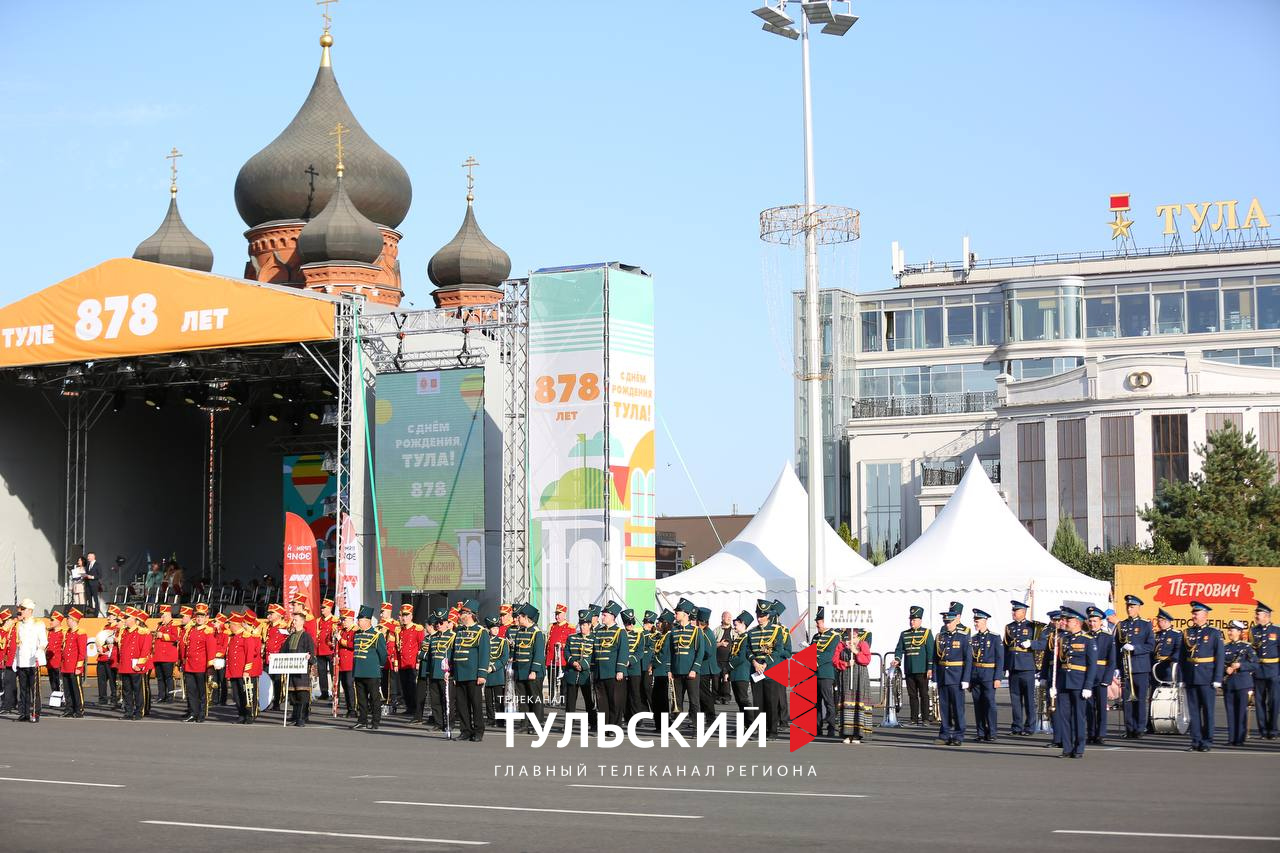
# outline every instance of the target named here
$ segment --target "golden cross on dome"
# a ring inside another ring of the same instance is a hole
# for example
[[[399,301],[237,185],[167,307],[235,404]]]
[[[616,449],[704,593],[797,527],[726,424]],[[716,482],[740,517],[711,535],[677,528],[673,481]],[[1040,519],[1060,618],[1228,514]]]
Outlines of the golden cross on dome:
[[[344,170],[343,157],[343,149],[342,134],[350,130],[339,121],[329,135],[337,137],[336,145],[337,161],[337,173],[341,176]]]
[[[323,7],[322,13],[324,21],[324,32],[328,34],[331,24],[331,17],[328,10],[329,5],[335,3],[339,2],[339,0],[315,0],[316,5],[319,5]]]
[[[184,155],[174,146],[165,158],[171,160],[171,185],[170,189],[172,195],[176,195],[177,189],[176,179],[177,173],[176,159]]]
[[[473,191],[474,183],[473,169],[480,163],[470,154],[467,159],[461,166],[467,170],[467,201],[471,203],[474,199]]]

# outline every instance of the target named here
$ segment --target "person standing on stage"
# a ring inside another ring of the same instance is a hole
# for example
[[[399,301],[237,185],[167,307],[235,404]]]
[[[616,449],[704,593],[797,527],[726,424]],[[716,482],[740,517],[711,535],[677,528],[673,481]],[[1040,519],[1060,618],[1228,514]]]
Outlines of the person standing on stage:
[[[1232,620],[1227,627],[1227,641],[1224,647],[1224,683],[1223,690],[1227,720],[1228,745],[1243,746],[1248,736],[1248,706],[1249,694],[1254,688],[1254,681],[1258,666],[1256,653],[1252,645],[1244,639],[1248,625],[1241,620]]]
[[[636,715],[646,710],[646,702],[643,692],[643,684],[645,668],[645,634],[637,627],[635,611],[629,608],[620,613],[624,629],[623,637],[624,649],[623,654],[626,658],[625,673],[625,702],[622,722],[627,722]]]
[[[728,666],[733,697],[743,720],[746,720],[748,713],[747,709],[752,706],[751,691],[751,664],[747,651],[747,631],[755,618],[748,612],[743,610],[732,622],[730,654],[727,665]]]
[[[563,696],[563,685],[565,661],[565,645],[568,639],[576,633],[576,626],[569,622],[567,605],[560,603],[556,603],[554,610],[553,622],[547,630],[547,666],[548,678],[554,676],[562,682],[558,685],[552,685],[553,690],[558,686]]]
[[[354,718],[356,713],[356,694],[354,678],[354,654],[355,610],[343,607],[340,614],[342,620],[336,641],[337,650],[336,661],[338,669],[340,687],[345,708],[345,717]]]
[[[625,673],[629,660],[626,633],[615,621],[623,609],[617,602],[609,600],[601,613],[601,626],[593,631],[593,648],[592,679],[596,695],[597,711],[606,715],[605,723],[617,726],[623,714],[625,691]]]
[[[124,611],[126,618],[119,642],[119,668],[123,706],[123,720],[140,721],[147,710],[144,688],[151,665],[152,645],[151,631],[145,626],[146,614],[132,607],[125,607]]]
[[[450,673],[457,686],[456,690],[462,741],[481,742],[485,729],[485,717],[483,695],[490,654],[489,644],[490,640],[488,631],[476,622],[476,612],[479,608],[478,602],[472,598],[463,601],[459,609],[460,624],[450,654]]]
[[[1255,614],[1256,622],[1249,634],[1259,666],[1253,676],[1255,705],[1259,736],[1268,740],[1275,739],[1280,732],[1280,666],[1280,628],[1272,624],[1272,609],[1264,603],[1257,601]]]
[[[178,660],[178,649],[181,637],[181,627],[173,621],[173,606],[165,605],[160,608],[160,620],[153,633],[153,658],[157,684],[158,704],[166,704],[171,700],[174,686],[174,668]]]
[[[783,631],[781,627],[773,624],[773,603],[759,598],[757,602],[756,623],[746,633],[746,653],[753,672],[751,689],[753,706],[757,709],[746,722],[751,725],[757,715],[764,714],[766,736],[773,739],[778,736],[777,695],[781,685],[764,675],[765,671],[781,660]]]
[[[308,666],[304,672],[286,676],[290,693],[289,699],[293,712],[293,726],[304,727],[309,720],[311,693],[311,673],[315,664],[315,640],[307,628],[308,617],[305,611],[295,611],[291,618],[291,631],[282,649],[283,654],[307,654]]]
[[[527,601],[516,610],[516,627],[507,633],[512,645],[513,673],[515,680],[515,695],[518,712],[531,715],[539,724],[543,718],[544,708],[542,694],[542,684],[545,673],[546,638],[544,632],[536,626],[540,610]],[[526,730],[532,731],[532,725],[527,725]]]
[[[83,684],[87,660],[88,636],[79,626],[84,613],[77,608],[72,606],[67,612],[67,623],[62,656],[62,678],[67,704],[62,716],[79,718],[84,716],[84,703]]]
[[[1140,609],[1144,602],[1135,595],[1125,595],[1127,618],[1117,623],[1114,636],[1115,650],[1115,667],[1119,669],[1122,679],[1121,705],[1126,739],[1141,739],[1146,731],[1149,708],[1148,702],[1152,667],[1152,653],[1154,649],[1154,637],[1151,624],[1140,617]]]
[[[1085,610],[1088,620],[1088,633],[1092,635],[1097,653],[1096,683],[1091,686],[1091,695],[1088,700],[1087,709],[1087,742],[1092,745],[1104,745],[1108,729],[1107,716],[1109,701],[1107,694],[1107,686],[1112,682],[1116,667],[1114,636],[1106,630],[1106,617],[1104,611],[1092,605]]]
[[[395,651],[397,659],[394,668],[399,684],[399,692],[405,704],[405,715],[417,721],[421,720],[417,689],[417,666],[419,654],[426,637],[426,631],[423,625],[414,622],[414,608],[412,604],[406,603],[401,605],[399,617],[398,638]]]
[[[506,638],[501,635],[501,619],[497,616],[486,617],[484,624],[490,635],[489,644],[490,653],[485,682],[486,720],[488,725],[493,726],[497,724],[496,715],[503,704],[503,695],[507,686],[506,670],[510,656],[510,646]]]
[[[580,609],[578,613],[578,633],[568,638],[565,645],[565,675],[564,684],[566,713],[577,713],[578,696],[583,696],[585,711],[588,715],[587,724],[589,729],[594,730],[596,723],[596,704],[591,682],[591,669],[594,652],[590,612],[586,609]]]
[[[935,647],[933,632],[922,624],[924,609],[920,606],[911,606],[909,612],[909,628],[901,632],[894,654],[901,667],[909,703],[911,724],[920,727],[934,722],[928,688],[928,684],[932,677]]]
[[[264,641],[265,654],[268,665],[271,656],[280,652],[289,634],[283,606],[277,603],[269,603],[267,617],[267,632]],[[284,697],[284,675],[272,675],[273,693],[271,710],[280,710],[280,704]]]
[[[320,701],[331,701],[332,697],[330,693],[335,676],[334,657],[336,653],[335,640],[341,629],[339,619],[334,613],[334,600],[325,597],[322,602],[320,617],[317,621],[315,634],[317,675],[320,687]]]
[[[835,696],[835,682],[836,678],[835,655],[842,639],[842,632],[835,629],[827,629],[824,606],[818,606],[815,621],[816,632],[811,641],[816,646],[817,710],[817,720],[815,733],[825,732],[830,737],[836,737],[837,715],[837,708]]]
[[[1035,625],[1027,619],[1028,605],[1020,601],[1010,600],[1012,621],[1005,626],[1003,641],[1003,657],[1011,704],[1011,725],[1010,734],[1014,736],[1030,736],[1036,732],[1038,722],[1035,704],[1035,692],[1037,673],[1037,652],[1043,653],[1045,640],[1035,636]]]
[[[1210,752],[1214,739],[1214,720],[1217,689],[1221,688],[1224,678],[1224,644],[1221,632],[1207,624],[1210,607],[1198,601],[1190,602],[1191,622],[1184,631],[1180,658],[1180,669],[1185,689],[1190,722],[1189,732],[1191,744],[1187,751]]]
[[[710,608],[698,607],[696,624],[702,635],[702,644],[705,651],[704,668],[700,676],[699,707],[699,718],[706,720],[716,717],[716,698],[719,687],[720,670],[717,662],[715,633],[710,626],[712,612]]]
[[[970,688],[973,701],[977,742],[995,743],[998,729],[996,694],[1000,687],[1000,676],[1005,670],[1004,653],[1005,643],[988,630],[989,613],[973,607],[974,631],[970,638],[973,660],[973,669]]]
[[[1098,652],[1093,634],[1083,631],[1084,616],[1072,608],[1063,606],[1059,612],[1066,620],[1066,633],[1059,639],[1059,652],[1056,664],[1056,682],[1050,689],[1051,696],[1057,703],[1060,719],[1062,750],[1061,757],[1082,758],[1085,750],[1087,735],[1087,704],[1098,681]]]
[[[0,611],[0,715],[9,715],[17,710],[17,679],[14,665],[16,657],[16,622],[13,618],[13,612],[8,607]]]
[[[352,728],[358,730],[379,730],[382,703],[380,693],[381,676],[388,656],[385,633],[373,627],[373,607],[368,605],[362,605],[359,610],[358,629],[353,635],[353,675],[356,688],[358,722]]]
[[[213,629],[208,623],[208,604],[201,602],[194,607],[194,622],[187,630],[182,640],[179,651],[182,664],[187,711],[184,722],[205,722],[208,713],[207,692],[208,672],[217,658],[217,647]]]
[[[435,728],[440,731],[452,731],[453,719],[456,715],[455,691],[453,681],[446,677],[447,671],[446,664],[451,654],[452,646],[456,639],[456,635],[453,624],[444,610],[438,609],[434,614],[436,629],[430,640],[430,652],[427,660],[429,677],[427,686],[429,692],[431,713],[435,721]]]
[[[965,708],[963,694],[970,686],[973,660],[969,635],[960,631],[959,619],[962,611],[954,607],[957,603],[953,602],[953,607],[941,614],[944,620],[944,627],[938,634],[935,645],[935,670],[934,677],[939,695],[940,727],[935,744],[962,746],[965,730]]]
[[[101,594],[103,578],[101,569],[96,559],[96,553],[88,552],[85,557],[85,564],[83,578],[83,584],[86,605],[95,616],[102,613],[102,598]]]
[[[49,639],[46,626],[34,618],[35,603],[29,598],[19,603],[19,621],[16,632],[16,653],[14,666],[18,674],[19,706],[19,719],[23,721],[38,722],[41,709],[39,678],[39,667],[45,664]]]
[[[665,608],[657,617],[659,628],[653,633],[652,676],[650,688],[650,708],[655,716],[655,726],[660,720],[663,713],[673,713],[669,706],[671,686],[670,677],[670,632],[674,616],[671,610]],[[587,615],[590,621],[591,614],[588,608]]]
[[[61,682],[62,650],[65,635],[63,623],[65,618],[60,611],[54,610],[50,613],[48,629],[49,642],[46,654],[46,670],[49,678],[51,694],[62,690]]]
[[[109,606],[103,629],[95,637],[98,696],[97,705],[111,707],[117,703],[117,684],[113,667],[115,647],[119,631],[119,614],[115,604]]]
[[[417,698],[417,704],[410,722],[425,725],[429,719],[434,719],[431,708],[432,689],[433,681],[432,675],[433,669],[432,648],[436,637],[440,632],[445,613],[442,609],[428,612],[423,624],[424,633],[416,664],[416,673],[415,694]]]

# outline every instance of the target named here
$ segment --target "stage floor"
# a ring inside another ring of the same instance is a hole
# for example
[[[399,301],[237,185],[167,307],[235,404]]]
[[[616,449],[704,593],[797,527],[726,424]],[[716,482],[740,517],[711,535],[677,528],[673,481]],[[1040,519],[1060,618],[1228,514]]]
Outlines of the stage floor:
[[[280,713],[267,713],[255,726],[232,726],[230,708],[217,708],[208,724],[182,724],[177,706],[160,706],[155,719],[126,723],[94,707],[82,721],[46,716],[37,726],[0,717],[0,801],[5,811],[5,850],[30,851],[87,845],[100,852],[151,849],[395,850],[498,849],[513,851],[646,850],[670,848],[676,836],[684,849],[733,851],[946,849],[951,850],[1202,850],[1219,838],[1242,837],[1240,850],[1275,848],[1280,839],[1272,781],[1280,769],[1280,740],[1186,754],[1184,738],[1155,736],[1129,747],[1123,739],[1088,749],[1082,761],[1058,760],[1043,736],[950,748],[931,745],[933,732],[920,729],[879,730],[862,746],[817,741],[792,754],[783,740],[756,747],[664,749],[554,747],[557,736],[536,751],[529,736],[518,735],[509,749],[501,732],[490,730],[482,744],[446,742],[441,735],[392,719],[378,732],[351,731],[320,709],[306,729],[280,726]],[[507,768],[555,768],[555,777],[506,777]],[[585,775],[561,778],[560,769],[585,765]],[[787,777],[760,775],[764,766],[787,768]]]

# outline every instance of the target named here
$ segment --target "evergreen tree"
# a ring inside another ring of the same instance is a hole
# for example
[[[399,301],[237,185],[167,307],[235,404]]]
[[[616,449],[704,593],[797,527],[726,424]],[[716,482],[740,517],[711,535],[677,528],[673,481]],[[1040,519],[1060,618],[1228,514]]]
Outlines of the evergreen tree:
[[[1191,566],[1199,566],[1207,564],[1207,560],[1198,540],[1193,537],[1184,557],[1184,564]]]
[[[1280,485],[1276,481],[1277,468],[1266,452],[1260,449],[1252,432],[1243,437],[1231,424],[1221,430],[1210,434],[1206,444],[1196,446],[1195,452],[1203,458],[1202,471],[1192,474],[1189,483],[1163,483],[1154,504],[1143,508],[1139,516],[1150,525],[1153,533],[1164,538],[1177,550],[1189,550],[1194,538],[1211,557],[1214,565],[1280,565]]]
[[[860,544],[855,536],[853,537],[848,523],[842,522],[839,526],[837,533],[841,540],[853,550],[858,550]]]

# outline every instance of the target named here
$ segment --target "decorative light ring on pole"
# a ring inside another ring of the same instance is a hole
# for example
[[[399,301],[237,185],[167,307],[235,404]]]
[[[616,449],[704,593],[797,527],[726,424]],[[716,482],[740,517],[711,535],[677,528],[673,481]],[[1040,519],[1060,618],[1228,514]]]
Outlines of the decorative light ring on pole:
[[[789,246],[803,242],[807,233],[812,229],[817,245],[829,245],[853,242],[860,238],[860,215],[858,210],[838,205],[815,205],[811,212],[806,212],[805,205],[787,205],[764,210],[760,215],[760,239],[765,242]]]

